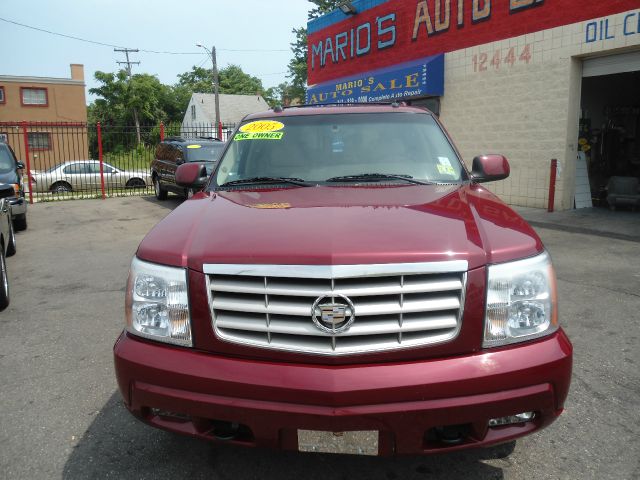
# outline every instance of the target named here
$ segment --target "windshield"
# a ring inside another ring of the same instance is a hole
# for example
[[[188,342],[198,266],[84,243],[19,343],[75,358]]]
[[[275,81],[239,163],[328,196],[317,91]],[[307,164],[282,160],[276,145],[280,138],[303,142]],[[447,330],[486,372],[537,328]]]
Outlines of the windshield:
[[[357,176],[371,173],[404,176],[427,182],[453,183],[466,178],[457,155],[440,127],[430,114],[391,113],[318,115],[283,117],[277,119],[246,122],[239,129],[221,161],[214,180],[218,186],[231,181],[263,177],[284,177],[319,183],[345,176]],[[399,179],[386,179],[395,182]],[[354,178],[353,182],[362,181]]]
[[[187,162],[212,162],[218,159],[224,148],[224,143],[212,145],[201,145],[195,144],[187,146]]]
[[[0,144],[0,173],[7,173],[11,172],[15,170],[15,164],[12,156],[8,148]]]

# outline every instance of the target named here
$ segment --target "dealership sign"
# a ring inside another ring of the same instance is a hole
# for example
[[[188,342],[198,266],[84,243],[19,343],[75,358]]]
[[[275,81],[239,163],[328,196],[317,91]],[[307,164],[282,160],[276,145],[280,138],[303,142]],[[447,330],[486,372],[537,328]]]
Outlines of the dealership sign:
[[[435,55],[491,42],[636,9],[640,0],[390,0],[352,0],[356,15],[346,15],[338,10],[308,23],[308,85],[322,84],[331,80],[353,76],[360,76],[362,72],[377,70]]]
[[[310,87],[307,93],[307,104],[348,103],[358,103],[377,102],[419,96],[441,96],[444,92],[444,55],[440,54],[417,61],[395,66],[391,68],[368,72],[349,78],[341,79]]]

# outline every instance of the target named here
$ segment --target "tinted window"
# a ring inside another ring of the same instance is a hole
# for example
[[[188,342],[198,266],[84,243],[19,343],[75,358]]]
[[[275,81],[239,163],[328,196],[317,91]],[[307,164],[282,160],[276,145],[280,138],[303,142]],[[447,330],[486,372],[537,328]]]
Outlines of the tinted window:
[[[237,179],[266,176],[296,177],[315,182],[322,182],[332,177],[373,173],[409,175],[416,179],[434,182],[457,182],[464,178],[461,162],[441,129],[431,115],[398,112],[377,114],[315,115],[277,118],[285,126],[272,135],[236,133],[217,171],[216,183],[220,184]]]
[[[156,158],[161,160],[166,159],[167,153],[167,145],[163,143],[161,143],[157,146],[156,150],[155,155]]]
[[[66,174],[82,174],[89,173],[88,169],[86,164],[82,163],[78,163],[70,165],[69,165],[64,168],[63,171]]]
[[[181,154],[176,146],[171,144],[164,144],[162,149],[159,154],[157,158],[164,161],[171,162],[175,162],[179,158]]]
[[[100,164],[98,163],[91,163],[89,164],[85,164],[87,173],[98,174],[100,174]],[[103,170],[104,174],[110,174],[113,172],[113,168],[106,164],[103,164]]]
[[[15,163],[12,155],[7,147],[3,145],[0,145],[0,173],[8,173],[15,170]]]
[[[210,161],[215,161],[218,159],[224,148],[224,143],[209,145],[191,145],[187,146],[187,162]]]

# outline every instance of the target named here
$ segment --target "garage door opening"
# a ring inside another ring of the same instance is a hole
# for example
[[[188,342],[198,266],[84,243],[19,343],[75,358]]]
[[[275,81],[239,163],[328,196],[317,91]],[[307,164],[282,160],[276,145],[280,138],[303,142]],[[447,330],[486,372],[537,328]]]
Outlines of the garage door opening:
[[[583,72],[581,102],[581,116],[579,130],[579,154],[576,189],[576,207],[578,207],[580,188],[579,175],[583,164],[585,183],[582,188],[590,187],[592,205],[604,207],[640,209],[640,125],[640,52],[636,53],[599,58],[585,61],[583,65]],[[588,175],[588,186],[585,180]]]

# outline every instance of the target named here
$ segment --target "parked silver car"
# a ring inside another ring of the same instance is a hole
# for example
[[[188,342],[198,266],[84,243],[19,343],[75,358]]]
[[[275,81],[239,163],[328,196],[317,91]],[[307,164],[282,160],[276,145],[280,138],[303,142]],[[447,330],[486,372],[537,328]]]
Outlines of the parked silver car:
[[[101,186],[100,167],[100,162],[95,160],[66,161],[45,171],[32,173],[33,191],[42,193],[47,192],[62,193],[74,191],[100,190]],[[110,189],[117,188],[143,188],[151,184],[150,176],[148,171],[128,171],[119,169],[107,163],[103,163],[103,168],[105,187]]]

